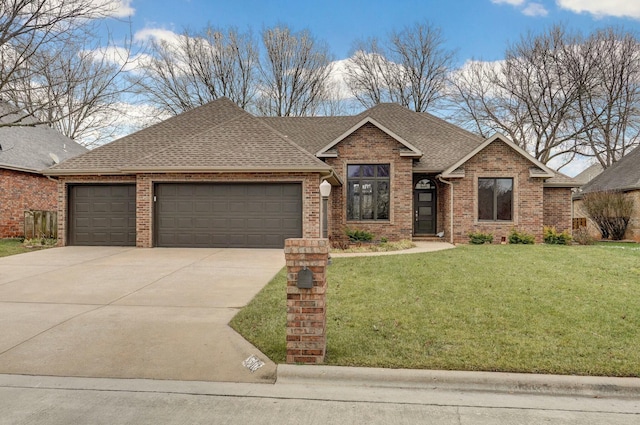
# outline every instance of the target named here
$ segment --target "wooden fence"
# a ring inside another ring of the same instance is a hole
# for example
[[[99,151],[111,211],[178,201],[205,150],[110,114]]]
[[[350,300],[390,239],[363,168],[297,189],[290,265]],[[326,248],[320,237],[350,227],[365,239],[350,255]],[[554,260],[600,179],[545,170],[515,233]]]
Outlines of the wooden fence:
[[[26,239],[41,238],[46,238],[57,239],[57,211],[47,211],[29,210],[24,212],[24,234]]]

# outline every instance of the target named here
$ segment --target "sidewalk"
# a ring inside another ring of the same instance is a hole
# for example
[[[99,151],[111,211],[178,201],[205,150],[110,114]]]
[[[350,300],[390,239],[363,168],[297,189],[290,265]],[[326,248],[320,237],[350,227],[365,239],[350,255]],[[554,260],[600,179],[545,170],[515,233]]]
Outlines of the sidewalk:
[[[434,242],[414,241],[415,247],[409,249],[396,251],[376,252],[367,252],[345,253],[332,253],[330,254],[332,258],[354,257],[365,256],[382,256],[387,255],[410,254],[429,252],[455,248],[455,246],[446,242]]]

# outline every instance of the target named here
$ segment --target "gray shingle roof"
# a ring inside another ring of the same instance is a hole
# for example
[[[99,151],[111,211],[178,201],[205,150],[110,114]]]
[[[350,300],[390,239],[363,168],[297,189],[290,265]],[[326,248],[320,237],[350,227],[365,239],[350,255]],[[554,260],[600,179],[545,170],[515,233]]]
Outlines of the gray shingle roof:
[[[603,166],[599,163],[595,163],[584,170],[573,178],[580,186],[582,186],[589,182],[603,171]]]
[[[581,193],[585,193],[610,190],[619,190],[623,191],[636,190],[640,190],[640,148],[636,148],[614,164],[603,171],[583,187]]]
[[[257,118],[243,110],[227,98],[220,98],[210,103],[181,114],[86,153],[52,168],[50,174],[88,173],[93,172],[115,173],[153,170],[157,171],[218,170],[330,170],[330,167]]]
[[[341,117],[321,117],[299,118],[266,117],[260,118],[279,131],[287,135],[298,144],[310,152],[316,152],[326,146],[347,130],[368,116],[385,126],[423,152],[423,156],[414,164],[414,171],[427,171],[436,172],[444,170],[481,144],[485,140],[478,136],[428,113],[417,113],[396,104],[384,103],[375,106],[355,116]]]
[[[38,172],[55,164],[50,154],[54,154],[60,161],[79,155],[87,151],[87,149],[53,129],[32,119],[25,119],[22,124],[32,124],[27,126],[0,126],[0,168],[6,168],[32,172]],[[13,122],[14,116],[5,116],[0,118],[0,122]],[[2,112],[5,107],[0,104],[0,116],[6,115]]]
[[[330,167],[314,155],[366,118],[371,118],[422,152],[423,156],[414,162],[414,172],[442,172],[483,143],[484,139],[428,113],[417,113],[396,104],[380,104],[354,116],[320,117],[256,117],[243,110],[227,98],[220,98],[210,103],[164,121],[98,148],[51,168],[49,174],[131,173],[149,171],[235,171],[302,170],[331,171]],[[559,173],[547,183],[574,186],[572,179]]]

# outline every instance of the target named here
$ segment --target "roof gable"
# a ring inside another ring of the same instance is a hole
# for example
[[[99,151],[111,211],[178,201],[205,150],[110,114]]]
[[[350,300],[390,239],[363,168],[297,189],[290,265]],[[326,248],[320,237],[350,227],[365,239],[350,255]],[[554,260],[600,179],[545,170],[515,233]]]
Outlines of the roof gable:
[[[329,151],[347,137],[363,126],[369,123],[373,125],[397,141],[407,149],[407,151],[401,152],[401,156],[414,157],[418,158],[422,156],[422,152],[417,148],[400,136],[388,128],[369,116],[367,116],[347,130],[321,149],[316,154],[317,157],[334,157],[338,155]]]
[[[460,177],[464,177],[464,173],[461,173],[458,169],[473,157],[488,146],[496,141],[500,141],[504,143],[520,155],[529,161],[535,167],[530,170],[531,177],[552,178],[556,176],[556,173],[503,135],[498,133],[493,136],[485,140],[485,141],[448,168],[441,175],[446,178]]]

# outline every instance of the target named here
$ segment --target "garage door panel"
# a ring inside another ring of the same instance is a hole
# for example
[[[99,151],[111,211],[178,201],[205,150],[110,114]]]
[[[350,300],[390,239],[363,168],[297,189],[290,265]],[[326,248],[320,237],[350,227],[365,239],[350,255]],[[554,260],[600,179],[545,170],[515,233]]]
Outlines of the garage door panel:
[[[240,247],[264,247],[283,248],[285,238],[302,236],[302,193],[300,184],[282,184],[262,183],[258,184],[186,183],[162,183],[156,185],[155,192],[157,199],[155,214],[156,231],[155,242],[156,246]],[[164,206],[176,202],[179,206],[175,210]]]
[[[116,245],[135,246],[136,233],[136,223],[135,219],[136,209],[136,196],[135,185],[124,184],[120,185],[85,185],[69,186],[69,224],[68,237],[70,245]]]

